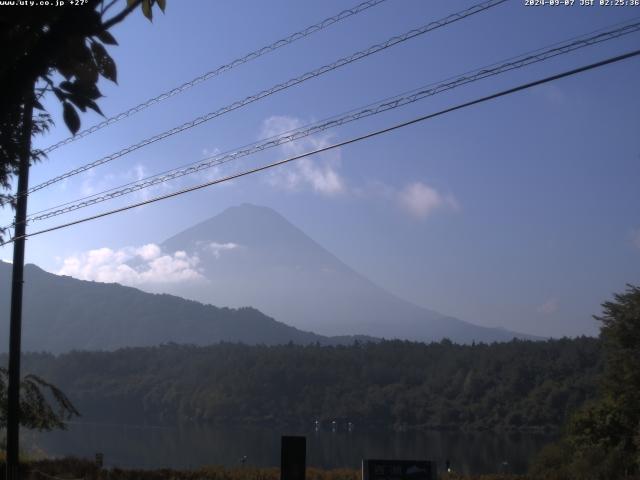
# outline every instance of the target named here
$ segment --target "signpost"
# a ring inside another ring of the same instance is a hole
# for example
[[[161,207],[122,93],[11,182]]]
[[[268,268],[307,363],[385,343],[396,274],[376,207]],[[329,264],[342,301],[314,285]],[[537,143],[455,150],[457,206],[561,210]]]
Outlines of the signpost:
[[[376,460],[370,459],[362,461],[362,480],[436,480],[437,476],[436,462],[426,461],[400,460]]]
[[[305,480],[306,460],[306,437],[302,436],[282,436],[281,443],[281,480]]]

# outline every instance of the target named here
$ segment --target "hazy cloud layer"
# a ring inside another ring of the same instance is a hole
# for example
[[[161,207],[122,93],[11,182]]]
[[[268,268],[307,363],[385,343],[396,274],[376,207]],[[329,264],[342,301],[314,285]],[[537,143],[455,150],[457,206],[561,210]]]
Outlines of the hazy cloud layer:
[[[443,194],[434,188],[421,182],[414,182],[407,185],[397,193],[397,199],[402,208],[417,218],[425,218],[437,210],[446,209],[457,211],[459,207],[457,200],[451,194]]]
[[[360,187],[347,187],[347,183],[339,171],[341,160],[341,152],[339,148],[331,151],[317,155],[312,158],[303,158],[271,172],[268,177],[268,183],[274,187],[292,191],[307,189],[326,196],[334,196],[347,193],[363,198],[374,196],[396,202],[402,209],[418,219],[423,219],[435,212],[441,210],[459,211],[459,205],[454,195],[441,193],[435,188],[418,181],[409,184],[402,188],[393,187],[375,179]],[[264,121],[261,133],[262,139],[280,135],[303,126],[301,119],[290,116],[271,116]],[[286,157],[293,156],[325,147],[331,144],[327,135],[315,135],[282,145],[280,149]]]
[[[57,273],[61,275],[67,275],[84,280],[90,280],[108,283],[120,283],[128,285],[159,284],[205,280],[197,268],[199,261],[198,256],[191,256],[183,251],[177,251],[173,253],[164,253],[157,244],[148,244],[140,247],[127,247],[115,250],[106,247],[67,257],[63,261],[63,266]]]
[[[550,315],[558,311],[559,303],[558,299],[554,298],[549,298],[549,299],[539,306],[538,305],[537,311],[542,314],[546,315]]]
[[[88,196],[93,195],[106,189],[110,188],[117,179],[116,175],[110,173],[98,176],[94,169],[90,169],[85,174],[80,186],[80,191],[83,196]]]
[[[231,242],[225,243],[210,242],[206,244],[206,248],[209,253],[213,254],[215,258],[219,258],[222,252],[237,249],[239,245]]]
[[[434,187],[419,181],[412,182],[401,188],[394,187],[378,180],[370,180],[361,186],[352,189],[352,193],[357,197],[365,200],[378,199],[394,203],[405,212],[418,219],[422,220],[439,211],[451,211],[456,212],[461,209],[458,201],[452,193],[443,193]]]
[[[138,162],[130,168],[118,174],[109,173],[102,175],[97,175],[95,170],[89,170],[85,175],[80,187],[80,191],[82,195],[87,196],[95,195],[105,190],[122,187],[131,183],[137,183],[147,178],[151,174],[146,166]],[[167,181],[142,189],[134,191],[132,195],[135,201],[143,201],[147,200],[153,196],[160,194],[172,189],[174,185]]]
[[[294,191],[298,191],[307,188],[317,193],[330,196],[339,194],[344,192],[346,188],[344,178],[338,173],[341,157],[339,148],[328,152],[317,155],[313,158],[305,157],[270,173],[268,180],[272,186]],[[263,138],[275,136],[303,126],[302,120],[288,116],[271,116],[264,121],[261,134]],[[329,137],[316,135],[284,144],[280,147],[285,156],[292,156],[325,147],[330,144]]]

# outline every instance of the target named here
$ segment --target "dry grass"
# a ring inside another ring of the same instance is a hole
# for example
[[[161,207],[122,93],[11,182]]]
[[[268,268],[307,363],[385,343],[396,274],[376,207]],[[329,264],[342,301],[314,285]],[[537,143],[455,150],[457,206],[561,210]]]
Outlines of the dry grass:
[[[39,460],[24,462],[22,469],[24,480],[69,480],[73,479],[96,480],[280,480],[280,472],[278,468],[262,468],[244,467],[228,468],[217,466],[210,466],[192,470],[159,469],[153,470],[119,469],[99,469],[92,461],[70,458]],[[326,470],[315,468],[307,468],[306,480],[360,480],[361,474],[360,469],[340,469]],[[453,474],[440,476],[441,480],[531,480],[527,477],[512,475],[497,475],[463,476]],[[4,460],[4,454],[0,452],[0,480],[4,480],[5,469]]]

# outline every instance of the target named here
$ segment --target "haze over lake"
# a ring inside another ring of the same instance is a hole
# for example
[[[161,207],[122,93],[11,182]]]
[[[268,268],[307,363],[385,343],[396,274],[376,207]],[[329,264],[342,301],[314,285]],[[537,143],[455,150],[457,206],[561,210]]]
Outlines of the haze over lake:
[[[366,431],[355,425],[352,432],[348,432],[345,425],[339,425],[336,432],[327,424],[319,432],[311,428],[304,430],[211,426],[188,424],[173,426],[129,426],[73,423],[67,432],[60,431],[42,434],[29,434],[28,441],[52,456],[72,455],[93,458],[97,452],[104,453],[105,467],[154,468],[195,468],[207,465],[240,466],[242,456],[247,456],[246,466],[277,467],[280,461],[280,436],[284,434],[301,434],[307,436],[307,464],[312,467],[329,468],[360,468],[362,458],[387,458],[432,459],[438,462],[440,469],[448,458],[456,471],[467,473],[491,473],[505,471],[524,474],[533,455],[555,437],[545,434],[492,432],[476,433],[421,431],[398,432],[379,430]]]

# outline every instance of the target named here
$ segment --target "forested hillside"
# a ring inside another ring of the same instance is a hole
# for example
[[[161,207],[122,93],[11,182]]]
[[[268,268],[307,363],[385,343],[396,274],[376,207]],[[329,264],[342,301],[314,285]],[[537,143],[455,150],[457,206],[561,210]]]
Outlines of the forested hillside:
[[[394,341],[347,346],[250,346],[238,344],[222,344],[206,347],[167,345],[156,347],[122,349],[115,352],[74,352],[57,356],[46,354],[25,355],[24,369],[38,374],[62,388],[77,406],[86,421],[104,421],[126,423],[190,420],[219,423],[254,424],[310,424],[317,419],[321,421],[353,422],[359,427],[499,429],[558,428],[572,411],[595,394],[596,376],[600,369],[600,342],[595,339],[583,337],[542,342],[516,341],[495,344],[457,345],[447,341],[429,344]]]

